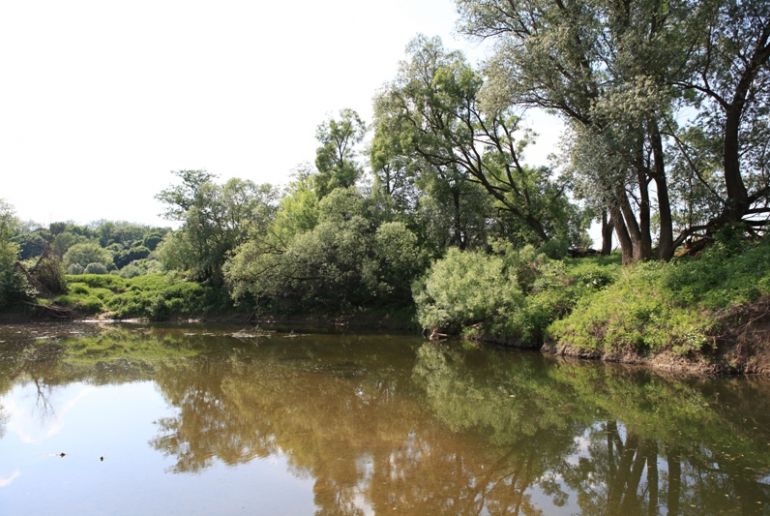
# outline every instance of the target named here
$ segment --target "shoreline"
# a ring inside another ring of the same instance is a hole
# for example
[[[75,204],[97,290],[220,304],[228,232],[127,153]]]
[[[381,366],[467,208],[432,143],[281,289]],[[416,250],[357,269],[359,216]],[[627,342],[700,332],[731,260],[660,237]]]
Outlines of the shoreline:
[[[569,345],[548,342],[540,346],[515,346],[505,343],[484,340],[476,341],[481,344],[503,348],[512,351],[538,352],[544,355],[590,363],[620,364],[652,370],[658,372],[702,376],[759,376],[770,377],[770,331],[754,332],[755,338],[753,342],[720,342],[715,354],[702,354],[691,356],[678,355],[668,350],[648,356],[643,356],[631,350],[604,352],[577,348]],[[381,332],[408,333],[416,336],[421,333],[413,321],[398,319],[372,314],[357,314],[333,317],[329,316],[258,316],[237,313],[190,317],[177,317],[162,321],[151,321],[145,318],[114,319],[106,317],[78,317],[67,319],[36,317],[27,312],[0,313],[0,326],[81,326],[118,325],[151,326],[234,325],[246,325],[250,327],[282,332],[320,333]],[[461,341],[460,337],[453,336],[446,340]]]

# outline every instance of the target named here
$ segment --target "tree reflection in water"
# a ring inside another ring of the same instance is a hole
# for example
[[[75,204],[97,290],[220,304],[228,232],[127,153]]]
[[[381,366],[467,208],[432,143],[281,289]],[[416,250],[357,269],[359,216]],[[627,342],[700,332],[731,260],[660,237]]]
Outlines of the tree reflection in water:
[[[766,382],[747,380],[685,380],[615,367],[557,362],[535,354],[469,349],[402,338],[328,336],[286,340],[278,338],[245,343],[228,337],[192,337],[166,330],[135,335],[131,349],[142,349],[143,356],[113,358],[107,350],[85,361],[70,341],[49,361],[16,362],[15,375],[30,375],[49,385],[69,381],[78,376],[94,382],[152,378],[177,414],[158,421],[158,433],[150,445],[175,459],[174,473],[202,471],[216,461],[235,465],[280,454],[286,457],[294,474],[314,479],[314,495],[319,514],[362,514],[369,509],[386,514],[537,514],[553,506],[586,514],[648,514],[761,513],[770,507],[770,432],[770,388]],[[13,379],[0,385],[7,391]]]

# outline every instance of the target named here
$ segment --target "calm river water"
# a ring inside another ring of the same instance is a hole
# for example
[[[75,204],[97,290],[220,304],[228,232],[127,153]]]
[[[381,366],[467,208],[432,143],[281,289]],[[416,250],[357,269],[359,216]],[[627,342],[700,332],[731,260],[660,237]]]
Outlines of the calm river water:
[[[770,383],[756,379],[684,379],[614,366],[559,361],[531,353],[469,348],[458,342],[439,344],[404,336],[262,334],[218,327],[153,328],[134,326],[0,326],[0,514],[8,515],[417,514],[770,514]]]

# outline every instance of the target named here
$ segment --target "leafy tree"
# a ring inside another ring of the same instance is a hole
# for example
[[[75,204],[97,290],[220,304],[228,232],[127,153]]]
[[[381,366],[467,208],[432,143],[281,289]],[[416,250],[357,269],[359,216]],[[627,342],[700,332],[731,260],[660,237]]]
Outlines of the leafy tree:
[[[294,203],[282,204],[273,224],[267,238],[253,239],[241,246],[226,264],[225,276],[236,300],[251,297],[262,309],[294,312],[309,309],[332,313],[367,306],[409,302],[409,284],[424,267],[424,256],[421,252],[415,235],[401,223],[388,223],[380,225],[375,215],[373,202],[354,188],[339,188],[332,191],[317,204],[317,224],[305,230],[280,227],[287,219],[282,210],[296,208]]]
[[[166,237],[159,255],[167,267],[189,271],[193,278],[218,284],[222,282],[222,267],[229,253],[245,240],[249,234],[263,232],[273,217],[276,192],[271,185],[257,185],[250,181],[232,178],[222,186],[214,182],[215,176],[201,170],[182,170],[175,173],[182,182],[163,191],[156,197],[167,205],[165,217],[184,223],[178,231]]]
[[[92,242],[86,242],[72,245],[64,255],[63,260],[63,264],[65,268],[69,269],[73,264],[77,264],[85,269],[90,263],[98,263],[106,266],[114,261],[110,252],[102,248],[98,243]]]
[[[324,122],[318,127],[316,136],[320,144],[316,152],[316,167],[318,172],[315,176],[315,191],[321,199],[336,188],[345,188],[353,186],[362,174],[361,166],[356,161],[356,147],[362,140],[366,130],[366,126],[357,113],[349,108],[341,111],[338,119],[333,118]]]
[[[12,241],[12,237],[18,226],[18,221],[15,216],[12,207],[0,198],[0,309],[4,308],[28,297],[28,286],[26,280],[18,271],[16,265],[19,255],[19,246]]]
[[[417,167],[429,170],[450,189],[455,209],[455,217],[459,219],[459,195],[465,183],[480,184],[493,199],[497,209],[507,212],[519,225],[518,236],[524,242],[543,243],[556,236],[566,236],[572,208],[564,194],[564,187],[553,181],[549,170],[526,167],[520,159],[528,138],[517,138],[519,121],[510,108],[510,104],[497,104],[484,98],[483,79],[467,64],[461,53],[444,51],[439,39],[417,37],[408,48],[408,60],[402,64],[398,76],[376,100],[376,126],[380,132],[374,139],[387,149],[389,136],[382,135],[382,131],[397,131],[399,146],[389,145],[422,164]],[[460,234],[454,242],[461,247],[466,247]],[[455,222],[456,230],[462,224]]]
[[[57,233],[52,242],[52,250],[59,258],[63,258],[65,254],[73,245],[89,241],[86,237],[79,235],[67,230],[62,230],[61,232]]]
[[[711,0],[696,3],[687,14],[685,27],[696,41],[688,55],[686,77],[673,77],[671,81],[700,113],[691,125],[702,128],[714,140],[719,151],[724,191],[722,212],[716,222],[737,222],[749,215],[748,225],[758,225],[756,215],[768,213],[767,203],[770,192],[770,172],[767,165],[767,141],[770,131],[768,120],[770,100],[770,4],[760,0]]]
[[[458,0],[464,30],[471,35],[499,40],[498,50],[485,70],[500,97],[521,104],[554,110],[562,115],[572,129],[573,163],[584,181],[579,193],[600,207],[596,213],[608,212],[627,262],[652,257],[652,228],[658,224],[658,257],[668,260],[676,247],[693,234],[714,233],[720,225],[746,218],[748,227],[765,225],[756,215],[766,213],[767,174],[763,166],[767,128],[762,114],[767,98],[770,21],[767,2],[708,1],[588,2]],[[705,146],[692,145],[695,127],[715,143],[704,147],[720,147],[722,186],[710,180],[712,160],[693,152]],[[693,194],[699,190],[723,204],[715,215],[711,201],[703,202]],[[692,214],[698,209],[707,222],[699,225],[693,216],[675,218],[676,211]],[[675,168],[679,191],[671,196],[669,183]],[[745,182],[749,177],[754,190],[749,195]],[[740,173],[741,162],[750,166],[750,171]],[[694,223],[674,227],[675,222]],[[672,206],[674,202],[686,203],[682,207]],[[699,188],[684,189],[695,183]],[[700,115],[693,118],[693,107]]]
[[[114,259],[115,266],[120,269],[134,261],[146,258],[150,255],[151,251],[146,246],[138,245],[140,246],[133,247],[129,249],[120,251],[115,254]]]
[[[47,231],[39,229],[32,231],[25,231],[17,233],[13,238],[14,242],[18,244],[20,249],[20,259],[25,260],[40,256],[48,248],[51,235]]]

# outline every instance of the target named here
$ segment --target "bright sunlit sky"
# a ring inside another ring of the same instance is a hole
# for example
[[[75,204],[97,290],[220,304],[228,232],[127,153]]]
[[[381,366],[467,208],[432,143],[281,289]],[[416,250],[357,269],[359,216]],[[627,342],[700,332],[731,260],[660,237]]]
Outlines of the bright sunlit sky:
[[[88,221],[107,219],[166,225],[154,195],[172,182],[171,169],[205,169],[224,178],[237,177],[283,185],[300,163],[314,161],[316,125],[343,108],[352,107],[370,122],[374,93],[394,76],[407,44],[418,33],[441,36],[446,47],[463,49],[474,61],[484,56],[484,47],[455,33],[456,14],[453,0],[299,0],[291,2],[166,0],[66,0],[31,0],[0,2],[0,197],[12,204],[20,218],[45,224],[58,220]],[[530,123],[540,136],[537,146],[527,151],[530,163],[545,163],[547,154],[554,151],[561,129],[553,117],[535,116]]]

